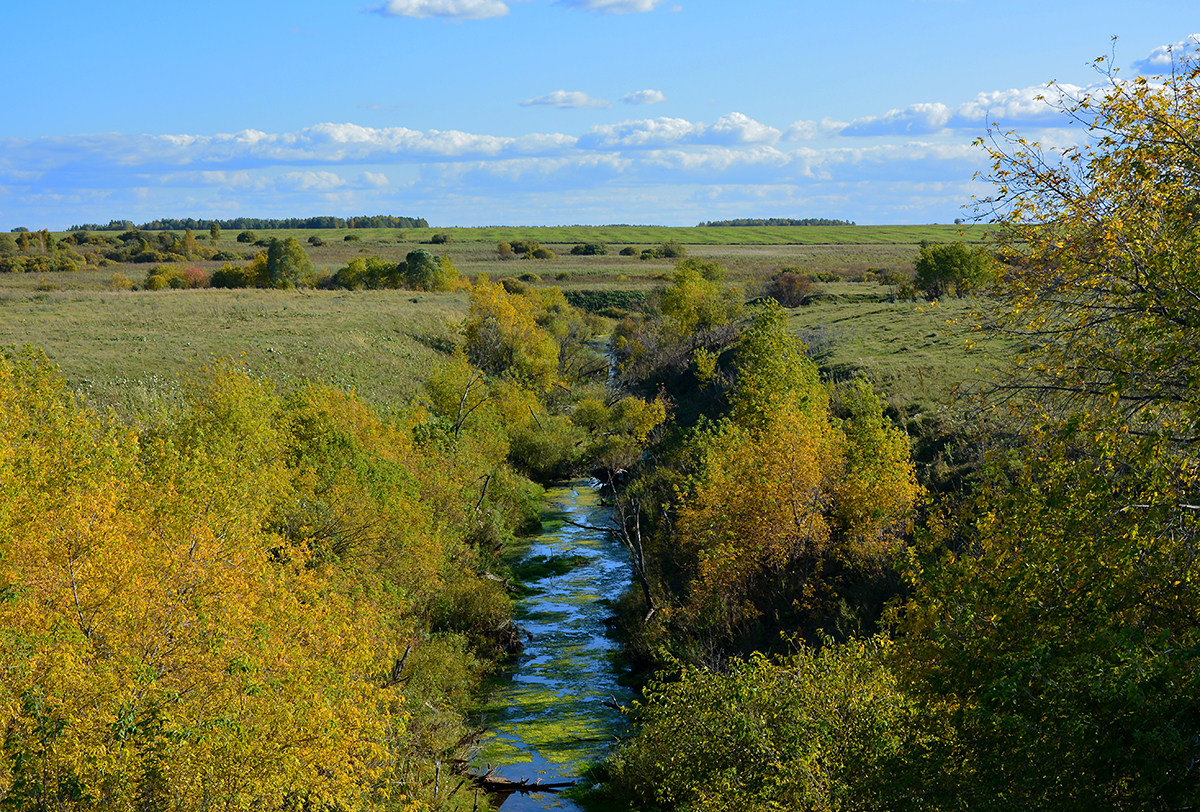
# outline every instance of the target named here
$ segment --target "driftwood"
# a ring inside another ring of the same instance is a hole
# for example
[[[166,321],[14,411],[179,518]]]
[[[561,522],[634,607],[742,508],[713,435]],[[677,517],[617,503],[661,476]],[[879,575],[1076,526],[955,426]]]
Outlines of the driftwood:
[[[532,782],[525,778],[515,781],[488,774],[482,775],[470,775],[471,779],[481,788],[490,792],[508,794],[518,792],[523,794],[539,792],[556,793],[577,785],[576,781],[563,781],[542,783],[540,779]]]

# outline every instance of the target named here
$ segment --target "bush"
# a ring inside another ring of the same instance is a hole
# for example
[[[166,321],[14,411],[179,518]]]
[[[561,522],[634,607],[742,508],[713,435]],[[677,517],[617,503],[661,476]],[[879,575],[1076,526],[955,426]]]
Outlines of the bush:
[[[187,288],[193,289],[209,287],[209,275],[205,270],[197,266],[191,266],[184,270],[183,277]]]
[[[806,276],[790,271],[784,271],[776,276],[767,287],[766,295],[774,299],[784,307],[793,308],[800,306],[804,298],[811,290],[811,280]]]
[[[837,273],[826,271],[821,271],[809,275],[811,280],[822,283],[829,283],[841,281],[841,277]]]
[[[356,234],[347,234],[343,239],[344,242],[352,242],[361,241],[361,237]]]
[[[571,250],[571,255],[607,255],[609,252],[608,246],[601,243],[587,243],[575,245]]]
[[[521,295],[527,293],[529,289],[528,285],[524,282],[514,277],[507,277],[499,280],[499,284],[504,288],[505,292],[511,295]]]
[[[534,259],[553,259],[557,256],[552,250],[543,247],[539,247],[530,253]]]
[[[431,236],[429,243],[439,245],[451,243],[451,235],[443,232],[444,233],[437,233]]]
[[[510,245],[513,252],[519,255],[529,255],[540,248],[539,242],[532,240],[512,240]]]
[[[308,244],[309,244],[315,247],[323,246],[325,244],[324,240],[320,237],[316,235],[310,235],[307,240]]]
[[[236,240],[239,243],[255,243],[258,239],[254,232],[250,231],[242,231],[237,235]]]
[[[536,283],[541,281],[541,277],[538,274],[530,272],[526,272],[519,275],[518,277],[521,281],[529,283]]]
[[[502,240],[497,246],[497,253],[501,260],[511,260],[514,254],[511,244]]]
[[[210,280],[210,286],[214,288],[245,288],[249,286],[249,281],[245,267],[226,264],[212,274]]]
[[[640,252],[634,246],[628,246],[620,250],[619,255],[622,256],[638,256]]]
[[[555,274],[555,280],[562,281],[569,280],[571,277],[570,273],[566,271],[561,271]]]
[[[109,290],[120,291],[125,291],[132,290],[134,286],[131,280],[125,274],[115,271],[106,284],[106,286]]]

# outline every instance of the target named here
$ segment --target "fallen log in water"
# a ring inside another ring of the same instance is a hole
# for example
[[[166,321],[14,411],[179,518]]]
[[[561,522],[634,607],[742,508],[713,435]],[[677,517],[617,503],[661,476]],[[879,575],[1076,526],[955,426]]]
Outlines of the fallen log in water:
[[[511,793],[515,792],[526,793],[541,792],[556,793],[577,785],[577,781],[563,781],[542,783],[541,778],[533,782],[523,778],[516,781],[489,774],[482,775],[472,774],[468,775],[478,786],[490,792],[503,793]]]

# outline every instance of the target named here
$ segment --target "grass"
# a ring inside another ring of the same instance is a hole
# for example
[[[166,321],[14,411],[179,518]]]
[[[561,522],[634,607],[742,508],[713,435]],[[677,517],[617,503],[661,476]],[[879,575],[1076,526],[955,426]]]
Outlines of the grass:
[[[0,345],[34,343],[62,368],[69,384],[100,409],[112,407],[124,413],[150,407],[156,398],[169,396],[178,378],[217,358],[243,359],[252,370],[286,389],[311,380],[354,390],[380,408],[398,407],[419,391],[429,369],[441,356],[440,350],[454,340],[454,326],[466,315],[466,294],[415,294],[411,291],[339,292],[328,291],[216,290],[142,292],[64,291],[48,293],[16,291],[9,284],[0,289]]]
[[[938,302],[887,302],[885,287],[864,283],[836,283],[821,287],[833,297],[789,311],[788,326],[808,344],[810,353],[827,377],[837,380],[860,374],[866,375],[903,422],[937,410],[949,403],[960,388],[993,377],[1008,346],[1001,340],[971,331],[975,313],[987,304],[979,299],[950,299]],[[876,301],[852,301],[853,297],[865,299],[873,287]]]
[[[447,347],[467,309],[466,294],[419,294],[409,291],[323,291],[219,290],[114,292],[105,287],[115,271],[141,285],[151,265],[120,265],[69,274],[0,274],[0,345],[35,343],[61,366],[70,384],[100,406],[143,410],[172,386],[177,376],[215,358],[242,358],[254,370],[286,387],[317,380],[354,390],[379,408],[395,407],[409,400]],[[955,239],[960,229],[951,226],[708,228],[679,229],[624,226],[490,229],[358,229],[359,241],[344,242],[345,230],[319,232],[328,243],[309,249],[316,267],[330,274],[356,256],[379,255],[396,262],[417,246],[451,256],[464,275],[500,277],[537,274],[536,286],[556,285],[566,290],[649,291],[668,282],[675,262],[618,256],[621,244],[654,245],[668,239],[709,239],[707,243],[688,242],[688,255],[723,263],[730,283],[741,287],[747,299],[759,295],[770,276],[786,266],[805,273],[836,272],[844,281],[816,286],[834,297],[791,312],[791,327],[812,343],[827,374],[840,378],[858,370],[870,375],[899,412],[933,408],[961,382],[987,374],[987,359],[1002,348],[985,342],[968,352],[963,321],[973,303],[951,300],[938,305],[882,302],[889,289],[875,284],[851,282],[872,268],[909,273],[921,238]],[[501,260],[494,249],[499,238],[536,238],[559,253],[554,260]],[[568,249],[578,241],[606,241],[614,252],[605,256],[571,256]],[[226,230],[218,247],[251,256],[259,249],[235,241],[236,233]],[[857,244],[801,244],[801,238],[829,239],[849,233],[864,241]],[[427,245],[418,241],[443,230],[453,234],[449,245]],[[305,242],[306,230],[261,231],[258,236],[295,236]],[[199,262],[210,271],[223,263]]]

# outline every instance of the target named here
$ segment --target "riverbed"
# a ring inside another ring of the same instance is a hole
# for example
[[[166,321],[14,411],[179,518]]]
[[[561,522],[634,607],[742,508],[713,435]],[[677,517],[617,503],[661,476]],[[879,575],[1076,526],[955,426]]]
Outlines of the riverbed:
[[[618,646],[606,634],[605,619],[613,614],[608,602],[617,600],[629,584],[628,552],[610,533],[584,529],[562,520],[597,528],[610,525],[610,508],[601,504],[598,482],[585,480],[554,486],[547,491],[549,509],[543,517],[545,532],[534,539],[523,559],[526,570],[551,572],[526,584],[537,592],[517,601],[517,622],[533,636],[491,698],[478,720],[493,732],[484,742],[475,768],[515,781],[525,779],[547,783],[577,780],[584,765],[601,757],[622,727],[623,717],[611,704],[629,704],[631,692],[618,684],[618,672],[612,660]],[[550,793],[513,794],[501,803],[505,812],[528,810],[579,810],[572,801]]]

